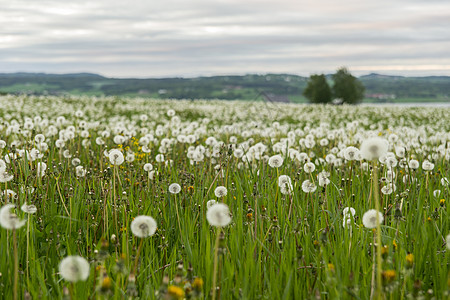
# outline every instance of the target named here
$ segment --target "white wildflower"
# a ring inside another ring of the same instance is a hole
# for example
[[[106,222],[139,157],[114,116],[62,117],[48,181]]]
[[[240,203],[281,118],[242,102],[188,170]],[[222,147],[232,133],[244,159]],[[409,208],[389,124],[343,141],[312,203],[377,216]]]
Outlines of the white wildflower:
[[[363,216],[363,220],[362,218],[363,224],[366,228],[371,228],[369,229],[376,228],[377,226],[377,218],[376,216],[378,212],[379,222],[381,224],[383,222],[384,218],[382,213],[374,209],[370,209],[372,210],[368,210]]]
[[[59,271],[61,276],[66,280],[72,282],[80,281],[84,281],[88,279],[89,275],[89,271],[90,267],[88,262],[85,258],[78,256],[67,256],[60,262],[59,267]]]
[[[206,216],[208,221],[210,225],[218,227],[224,227],[228,225],[231,221],[231,217],[229,209],[227,205],[222,203],[217,203],[213,205],[207,210],[207,214]]]
[[[153,235],[156,231],[157,227],[157,223],[156,222],[152,217],[144,215],[140,215],[135,218],[131,223],[131,230],[134,235],[140,238],[148,237]]]

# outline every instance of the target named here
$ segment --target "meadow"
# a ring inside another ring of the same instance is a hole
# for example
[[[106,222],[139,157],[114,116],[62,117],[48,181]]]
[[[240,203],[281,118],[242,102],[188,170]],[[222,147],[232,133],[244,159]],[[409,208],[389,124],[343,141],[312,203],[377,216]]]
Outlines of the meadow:
[[[0,299],[448,299],[450,295],[450,234],[449,209],[450,109],[429,107],[355,106],[322,106],[257,102],[126,99],[118,98],[0,96]]]

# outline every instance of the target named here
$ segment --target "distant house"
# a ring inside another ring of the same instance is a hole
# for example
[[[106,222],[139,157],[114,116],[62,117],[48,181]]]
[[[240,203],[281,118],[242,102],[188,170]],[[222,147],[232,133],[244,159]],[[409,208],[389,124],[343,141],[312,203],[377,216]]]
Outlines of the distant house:
[[[255,99],[256,101],[261,95],[266,102],[281,103],[289,103],[291,102],[288,96],[282,95],[277,95],[272,93],[260,92]]]

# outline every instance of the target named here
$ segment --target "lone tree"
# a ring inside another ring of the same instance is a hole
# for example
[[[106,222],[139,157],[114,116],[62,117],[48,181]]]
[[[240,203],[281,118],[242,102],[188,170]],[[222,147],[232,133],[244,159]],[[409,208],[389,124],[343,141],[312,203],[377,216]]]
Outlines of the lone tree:
[[[307,87],[304,89],[303,94],[311,103],[327,103],[331,102],[332,94],[330,87],[327,82],[325,75],[321,74],[322,75],[311,75],[308,81]]]
[[[341,67],[343,68],[338,69],[336,73],[332,76],[334,83],[333,88],[333,93],[336,98],[340,98],[344,103],[353,104],[359,103],[364,98],[364,94],[365,88],[361,82],[357,78],[350,74],[350,73],[345,67]]]

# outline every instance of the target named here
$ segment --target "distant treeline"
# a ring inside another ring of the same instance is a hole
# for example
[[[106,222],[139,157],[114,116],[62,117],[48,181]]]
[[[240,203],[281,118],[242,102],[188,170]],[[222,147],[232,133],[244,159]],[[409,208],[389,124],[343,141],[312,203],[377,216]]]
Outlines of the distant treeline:
[[[121,79],[109,78],[94,74],[85,73],[60,75],[37,73],[14,73],[10,74],[0,74],[0,93],[52,95],[77,94],[75,95],[138,96],[160,98],[189,99],[235,99],[252,100],[259,97],[261,92],[287,96],[294,101],[303,101],[302,91],[306,86],[308,78],[294,75],[284,74],[251,75],[237,76],[220,76],[189,78],[133,79]],[[389,95],[398,98],[424,98],[442,100],[450,96],[450,76],[412,77],[388,76],[376,74],[358,77],[364,85],[366,95]],[[331,81],[331,75],[326,78]]]

